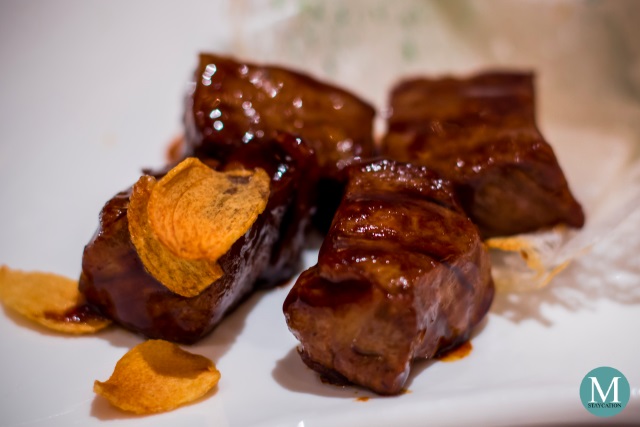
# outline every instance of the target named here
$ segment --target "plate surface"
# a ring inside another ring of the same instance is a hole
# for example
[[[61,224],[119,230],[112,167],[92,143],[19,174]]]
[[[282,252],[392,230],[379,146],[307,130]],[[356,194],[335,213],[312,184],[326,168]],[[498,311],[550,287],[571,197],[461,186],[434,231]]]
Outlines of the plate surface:
[[[639,33],[626,24],[638,8],[621,1],[617,7],[569,2],[543,7],[522,1],[518,7],[497,1],[489,12],[475,2],[460,2],[455,8],[447,2],[406,2],[394,12],[381,8],[382,2],[357,3],[343,10],[337,2],[294,1],[182,2],[170,5],[149,1],[61,1],[53,3],[8,1],[0,5],[0,121],[0,263],[26,270],[40,270],[78,277],[83,247],[96,229],[98,212],[106,200],[138,179],[141,167],[162,166],[166,144],[181,131],[182,96],[199,50],[215,50],[293,65],[351,88],[380,106],[390,83],[406,73],[472,72],[483,66],[511,66],[537,69],[541,127],[556,151],[574,191],[592,217],[593,248],[556,277],[548,288],[534,293],[498,295],[488,317],[474,335],[471,355],[457,362],[417,362],[404,395],[391,398],[377,397],[363,390],[325,385],[300,361],[280,308],[291,285],[254,295],[211,334],[189,350],[214,359],[223,376],[216,390],[200,401],[170,413],[138,418],[118,412],[91,392],[94,379],[106,380],[120,356],[143,339],[117,328],[89,337],[66,337],[35,327],[0,308],[0,426],[305,426],[370,426],[586,424],[604,421],[585,411],[579,399],[579,385],[586,373],[599,366],[613,366],[625,374],[631,386],[631,401],[622,413],[606,422],[640,423],[640,346],[636,329],[640,322],[640,213],[633,173],[640,140],[639,61],[631,41]],[[313,49],[301,50],[294,42],[292,30]],[[507,16],[513,19],[499,31],[491,24]],[[315,250],[304,254],[307,267],[315,263]],[[512,47],[510,41],[527,50],[528,55]],[[397,61],[385,54],[399,51]],[[431,35],[423,45],[414,40]],[[377,43],[385,32],[387,43]]]

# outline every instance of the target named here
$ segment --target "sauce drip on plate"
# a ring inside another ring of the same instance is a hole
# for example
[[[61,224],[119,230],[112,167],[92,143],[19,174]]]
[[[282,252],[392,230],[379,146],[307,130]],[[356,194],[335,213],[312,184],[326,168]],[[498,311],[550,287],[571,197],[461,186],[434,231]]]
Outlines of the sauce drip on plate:
[[[437,357],[439,360],[445,362],[451,362],[459,360],[464,358],[470,354],[473,347],[470,341],[467,341],[459,346]]]

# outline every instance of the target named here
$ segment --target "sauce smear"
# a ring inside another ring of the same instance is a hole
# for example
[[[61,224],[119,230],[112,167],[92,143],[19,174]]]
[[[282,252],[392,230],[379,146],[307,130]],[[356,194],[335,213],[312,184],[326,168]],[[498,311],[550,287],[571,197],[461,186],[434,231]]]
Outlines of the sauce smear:
[[[86,304],[81,304],[70,309],[63,313],[51,312],[45,312],[44,314],[47,319],[63,323],[88,323],[104,321],[104,318],[91,307]]]
[[[444,362],[451,362],[459,360],[464,358],[469,355],[473,347],[470,341],[467,341],[455,348],[439,356],[438,355],[438,359]]]

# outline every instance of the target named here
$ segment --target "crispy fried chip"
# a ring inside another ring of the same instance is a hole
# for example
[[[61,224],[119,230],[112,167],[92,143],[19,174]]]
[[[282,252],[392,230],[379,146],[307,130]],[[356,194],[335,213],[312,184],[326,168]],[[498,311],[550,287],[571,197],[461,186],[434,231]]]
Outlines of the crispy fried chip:
[[[106,382],[94,381],[94,392],[104,397],[113,405],[125,411],[141,414],[148,414],[169,411],[202,397],[218,383],[221,376],[212,361],[200,355],[196,355],[183,350],[175,344],[161,340],[150,340],[136,346],[128,352],[118,361],[110,378]]]
[[[223,271],[215,261],[203,260],[187,260],[177,257],[157,239],[150,226],[147,214],[147,204],[151,193],[156,184],[155,178],[148,176],[142,176],[138,182],[134,185],[127,214],[131,239],[146,270],[157,280],[173,292],[186,297],[190,297],[198,295],[212,283],[223,275]]]
[[[255,171],[237,170],[218,172],[208,167],[195,158],[188,158],[170,171],[157,183],[150,196],[147,209],[150,224],[158,239],[176,255],[185,259],[199,259],[216,260],[228,251],[236,240],[245,234],[265,208],[268,200],[270,179],[264,170],[259,169]]]
[[[237,170],[225,172],[216,172],[193,157],[183,161],[158,182],[152,176],[143,176],[134,186],[127,215],[130,235],[139,256],[148,272],[171,291],[186,297],[196,296],[224,274],[216,261],[228,251],[236,240],[246,233],[266,206],[269,194],[269,177],[261,168],[255,171]]]
[[[73,334],[85,334],[94,333],[108,326],[112,322],[90,311],[83,310],[83,299],[78,290],[78,281],[50,273],[36,272],[27,272],[11,269],[4,265],[0,269],[0,301],[7,307],[14,310],[27,318],[55,331]]]

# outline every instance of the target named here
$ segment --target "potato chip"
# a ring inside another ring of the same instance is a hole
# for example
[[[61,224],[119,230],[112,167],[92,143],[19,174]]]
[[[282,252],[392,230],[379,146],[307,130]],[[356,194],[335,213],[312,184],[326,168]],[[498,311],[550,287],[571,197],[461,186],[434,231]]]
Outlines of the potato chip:
[[[27,318],[55,331],[71,334],[85,334],[94,333],[108,326],[111,322],[83,306],[83,298],[78,289],[77,281],[51,273],[35,272],[27,272],[11,269],[4,265],[0,269],[0,301],[7,307],[19,313]]]
[[[219,172],[208,167],[195,158],[188,158],[175,167],[159,180],[151,193],[147,207],[149,221],[154,232],[159,240],[176,255],[182,258],[198,260],[203,259],[215,261],[229,250],[235,241],[245,234],[264,210],[268,201],[270,180],[265,171],[260,168],[254,171],[238,170]]]
[[[268,202],[270,179],[261,168],[255,171],[237,170],[218,172],[194,158],[187,158],[158,181],[150,176],[143,176],[134,186],[127,215],[131,239],[144,266],[151,275],[173,292],[186,297],[196,296],[224,274],[217,261],[242,236],[248,231]]]
[[[161,340],[150,340],[136,346],[128,352],[118,361],[110,378],[106,382],[94,381],[94,392],[104,397],[113,405],[125,411],[141,414],[148,414],[169,411],[187,403],[192,402],[203,396],[217,385],[221,375],[211,360],[205,357],[187,352],[175,344]]]
[[[147,214],[147,204],[151,193],[156,184],[155,178],[148,176],[142,176],[134,186],[133,189],[127,214],[131,239],[146,270],[157,280],[173,292],[186,297],[196,296],[223,275],[223,271],[215,261],[203,260],[187,260],[177,257],[157,239],[150,226]]]

